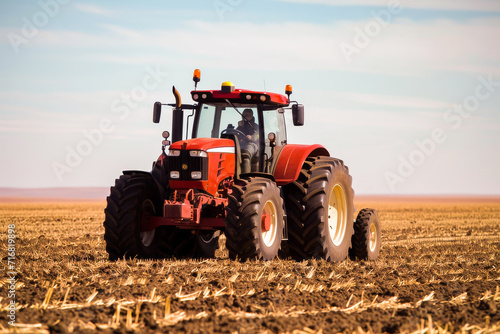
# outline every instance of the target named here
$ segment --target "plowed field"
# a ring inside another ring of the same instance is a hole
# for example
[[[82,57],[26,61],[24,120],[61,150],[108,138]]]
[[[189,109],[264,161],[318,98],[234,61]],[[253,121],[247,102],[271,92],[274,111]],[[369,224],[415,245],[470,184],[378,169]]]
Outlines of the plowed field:
[[[357,201],[356,208],[371,207],[379,210],[383,228],[382,247],[379,259],[374,262],[355,262],[329,263],[315,258],[299,262],[283,259],[266,262],[251,261],[242,263],[229,260],[223,237],[215,260],[108,261],[103,238],[104,203],[0,203],[2,258],[2,273],[0,289],[0,332],[13,332],[14,328],[9,323],[9,296],[7,236],[8,225],[15,225],[15,301],[15,329],[31,333],[155,332],[190,333],[366,333],[444,333],[467,332],[500,333],[500,202],[441,201],[437,202],[395,201]]]

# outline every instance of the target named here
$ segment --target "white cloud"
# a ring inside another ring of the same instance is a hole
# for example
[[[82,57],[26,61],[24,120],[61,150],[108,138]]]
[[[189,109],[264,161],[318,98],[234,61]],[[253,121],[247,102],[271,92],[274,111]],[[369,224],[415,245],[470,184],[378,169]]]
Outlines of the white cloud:
[[[101,120],[108,119],[121,128],[128,122],[139,128],[126,129],[129,134],[142,134],[139,127],[149,123],[151,113],[153,101],[155,97],[153,93],[143,101],[138,102],[136,108],[129,108],[125,118],[121,118],[124,114],[113,112],[113,102],[120,101],[123,94],[129,94],[131,91],[125,91],[60,92],[38,93],[20,91],[0,92],[0,133],[11,133],[60,134],[71,135],[80,134],[82,130],[90,130],[99,127]],[[125,105],[121,102],[120,106]]]
[[[353,45],[359,30],[364,30],[372,20],[358,21],[344,21],[331,24],[296,23],[270,23],[266,24],[192,21],[174,30],[134,30],[115,25],[102,25],[104,31],[95,34],[69,31],[44,30],[34,43],[40,46],[54,46],[76,49],[101,49],[90,54],[81,54],[74,57],[89,57],[96,61],[137,64],[146,62],[169,63],[192,66],[194,60],[202,60],[205,67],[224,69],[239,69],[243,66],[250,70],[326,70],[420,76],[436,70],[500,74],[500,44],[494,42],[500,35],[500,18],[459,20],[438,20],[417,22],[406,19],[395,19],[354,56],[349,64],[339,46],[344,42]],[[244,41],[245,47],[234,47],[235,40]]]
[[[451,103],[430,99],[405,96],[400,96],[376,94],[371,94],[355,92],[337,92],[328,94],[337,102],[339,99],[344,99],[355,102],[373,106],[373,105],[391,107],[398,107],[408,109],[408,108],[437,110],[448,108]]]
[[[110,15],[111,13],[111,11],[110,11],[98,6],[89,4],[83,4],[79,3],[81,4],[76,4],[75,7],[77,9],[80,11],[89,13],[93,14],[104,15]]]
[[[440,10],[474,11],[489,12],[500,12],[500,2],[496,0],[478,0],[474,1],[466,0],[413,0],[415,1],[407,0],[394,1],[382,0],[276,0],[283,2],[300,3],[311,4],[313,3],[331,6],[376,6],[387,7],[393,3],[399,4],[405,8]]]

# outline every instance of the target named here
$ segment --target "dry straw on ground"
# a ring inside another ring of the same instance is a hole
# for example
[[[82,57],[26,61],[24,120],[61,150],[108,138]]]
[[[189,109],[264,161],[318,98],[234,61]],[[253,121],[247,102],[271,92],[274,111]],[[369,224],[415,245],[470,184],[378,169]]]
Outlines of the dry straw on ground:
[[[16,300],[17,304],[15,331],[20,333],[79,332],[131,332],[144,333],[162,331],[197,333],[229,332],[248,333],[500,333],[500,203],[455,203],[378,202],[374,203],[357,203],[357,207],[377,207],[383,222],[383,248],[377,262],[355,262],[329,263],[315,259],[298,262],[280,259],[268,262],[251,261],[243,263],[230,261],[222,244],[213,260],[107,261],[103,236],[103,203],[17,204],[1,204],[2,229],[7,230],[7,224],[16,224],[17,268]],[[0,333],[15,332],[7,323],[7,282],[3,277],[0,284]],[[6,245],[6,233],[1,233],[0,243]],[[7,266],[5,256],[1,266]]]

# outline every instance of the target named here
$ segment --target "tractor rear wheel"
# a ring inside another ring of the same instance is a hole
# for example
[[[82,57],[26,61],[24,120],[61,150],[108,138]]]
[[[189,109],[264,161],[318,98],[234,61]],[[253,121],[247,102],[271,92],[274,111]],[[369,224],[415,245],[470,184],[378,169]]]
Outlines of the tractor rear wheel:
[[[192,257],[195,255],[196,245],[195,237],[190,230],[181,229],[174,227],[161,226],[157,230],[160,238],[158,246],[158,253],[160,258],[183,258]]]
[[[352,237],[352,246],[348,253],[351,260],[376,260],[380,251],[381,243],[381,226],[377,210],[365,208],[360,211],[354,224],[354,233]]]
[[[288,246],[290,255],[297,259],[312,258],[323,258],[329,261],[342,261],[347,258],[353,232],[353,216],[354,212],[352,178],[342,160],[328,157],[314,157],[306,159],[304,163],[298,179],[285,187],[287,215],[288,219]]]
[[[276,257],[280,248],[283,232],[283,201],[281,197],[280,190],[274,181],[261,177],[249,177],[242,179],[236,180],[232,188],[232,193],[229,197],[229,203],[227,209],[226,227],[225,231],[226,239],[226,248],[228,249],[230,258],[244,260],[252,258],[267,260],[271,260]]]
[[[219,236],[220,232],[216,231],[212,231],[200,232],[200,234],[195,234],[190,230],[181,229],[174,227],[159,227],[158,229],[159,238],[158,249],[159,257],[164,258],[215,258],[215,252],[218,247]]]
[[[220,231],[208,231],[202,232],[196,235],[197,247],[197,252],[196,256],[203,258],[215,258],[215,252],[219,247],[219,241]]]
[[[132,174],[130,175],[122,175],[115,182],[115,186],[111,187],[110,194],[107,198],[107,205],[105,209],[105,220],[103,224],[105,229],[104,238],[106,242],[106,251],[108,252],[110,260],[117,260],[124,257],[129,258],[137,257],[142,258],[155,258],[157,254],[157,249],[159,237],[155,230],[141,232],[141,225],[147,222],[150,217],[155,215],[160,210],[161,202],[154,181],[151,176],[143,174]]]

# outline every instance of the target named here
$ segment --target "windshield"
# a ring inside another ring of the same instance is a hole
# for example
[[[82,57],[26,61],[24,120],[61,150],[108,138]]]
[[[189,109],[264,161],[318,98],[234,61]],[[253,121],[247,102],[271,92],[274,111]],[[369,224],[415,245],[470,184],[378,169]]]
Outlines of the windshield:
[[[237,139],[242,160],[241,165],[241,170],[246,172],[268,172],[272,167],[272,163],[273,149],[268,138],[269,134],[273,133],[276,139],[275,146],[282,146],[286,144],[286,137],[284,111],[282,108],[267,108],[249,104],[237,104],[233,106],[226,103],[215,103],[213,104],[204,104],[200,105],[197,113],[193,130],[193,138],[220,138],[223,133],[234,136],[233,138]]]
[[[215,105],[204,104],[201,109],[196,137],[201,138],[220,138],[221,132],[227,129],[236,129],[244,125],[243,117],[242,114],[249,115],[248,119],[254,124],[257,120],[257,108],[255,105],[235,106],[238,111],[234,108],[225,104],[223,105]],[[247,120],[247,125],[249,124]]]

